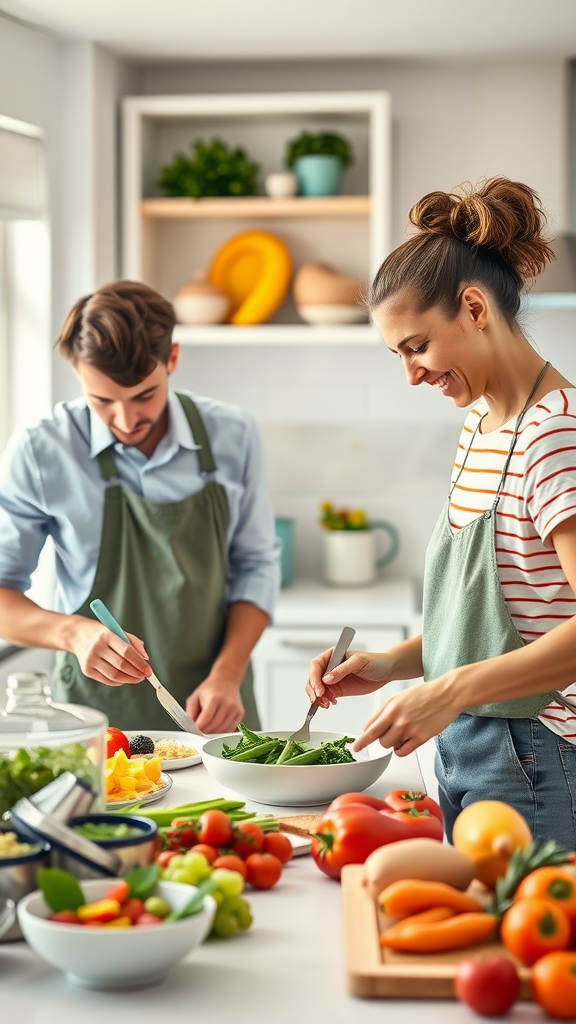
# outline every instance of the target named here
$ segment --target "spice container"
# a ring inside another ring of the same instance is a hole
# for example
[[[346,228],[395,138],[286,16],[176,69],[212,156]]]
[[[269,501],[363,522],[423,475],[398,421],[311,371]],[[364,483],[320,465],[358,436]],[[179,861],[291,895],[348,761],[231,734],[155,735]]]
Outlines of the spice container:
[[[92,793],[90,811],[105,810],[104,779],[106,759],[105,737],[108,724],[106,716],[98,710],[74,704],[52,703],[47,676],[43,673],[20,673],[8,676],[6,709],[0,714],[0,818],[20,799],[31,796],[65,772],[73,772]]]
[[[50,859],[50,845],[42,841],[30,842],[29,838],[21,833],[12,825],[1,823],[0,828],[0,900],[7,899],[17,904],[23,897],[36,890],[36,873],[38,868],[48,866]],[[0,935],[0,942],[6,942],[23,938],[18,924],[16,920]],[[8,837],[13,837],[14,850],[11,850],[7,843]]]

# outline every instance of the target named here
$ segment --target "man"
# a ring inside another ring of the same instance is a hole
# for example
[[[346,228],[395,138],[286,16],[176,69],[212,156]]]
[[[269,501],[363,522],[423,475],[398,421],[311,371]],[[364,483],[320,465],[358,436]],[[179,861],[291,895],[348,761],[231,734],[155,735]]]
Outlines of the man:
[[[169,389],[169,379],[178,362],[178,346],[171,341],[175,318],[171,304],[147,285],[121,280],[102,287],[76,303],[64,323],[55,347],[69,362],[81,385],[83,398],[58,404],[51,417],[13,437],[0,461],[0,636],[17,645],[57,649],[54,697],[103,709],[112,725],[131,729],[174,728],[145,679],[153,670],[203,732],[231,732],[242,719],[251,727],[258,727],[249,663],[251,651],[270,620],[279,578],[279,559],[272,508],[264,477],[263,458],[255,424],[243,411],[215,400]],[[47,537],[54,541],[57,584],[55,612],[42,609],[24,595]],[[99,597],[129,634],[130,646],[96,621],[88,605]]]

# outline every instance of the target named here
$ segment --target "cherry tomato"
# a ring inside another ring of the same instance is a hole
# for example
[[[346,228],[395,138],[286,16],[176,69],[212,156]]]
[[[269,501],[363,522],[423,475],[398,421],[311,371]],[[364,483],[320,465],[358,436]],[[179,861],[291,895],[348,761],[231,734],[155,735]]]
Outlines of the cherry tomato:
[[[164,850],[158,855],[157,862],[160,868],[165,868],[169,864],[170,860],[177,855],[177,850]]]
[[[517,969],[510,959],[503,956],[494,955],[485,961],[473,958],[462,960],[458,966],[454,982],[454,991],[460,1000],[477,1013],[486,1016],[499,1016],[505,1014],[517,1000],[520,993],[521,983]]]
[[[293,848],[292,844],[287,836],[279,832],[275,833],[269,833],[265,834],[263,846],[262,848],[263,852],[270,853],[276,856],[284,866],[290,860],[293,854]]]
[[[62,923],[80,925],[82,924],[78,916],[75,911],[67,910],[60,910],[49,916],[48,920]]]
[[[123,917],[127,917],[131,920],[132,924],[135,924],[139,917],[145,912],[144,903],[142,900],[132,897],[123,904],[121,908],[121,913]]]
[[[248,875],[248,870],[245,861],[236,854],[224,854],[217,857],[212,864],[213,869],[218,869],[220,868],[238,872],[242,877],[244,881],[247,881]]]
[[[312,841],[311,853],[319,868],[330,877],[339,879],[343,865],[351,863],[363,863],[374,850],[386,844],[413,836],[403,821],[398,821],[393,815],[385,814],[369,806],[352,804],[332,810],[329,808],[318,824],[317,831]]]
[[[257,825],[250,821],[241,821],[235,826],[234,833],[234,841],[232,844],[232,851],[245,860],[251,854],[255,852],[259,852],[263,849],[264,839],[264,833]]]
[[[219,851],[214,846],[203,843],[198,843],[193,846],[194,853],[202,853],[210,865],[219,857]]]
[[[576,931],[576,875],[573,870],[563,867],[545,867],[534,870],[521,881],[516,891],[514,899],[541,897],[552,901],[565,913],[571,923],[573,936]]]
[[[164,919],[152,913],[145,912],[133,923],[137,926],[145,926],[162,924]]]
[[[385,804],[394,810],[398,811],[402,810],[407,811],[414,809],[418,811],[427,811],[436,818],[443,824],[443,815],[439,804],[424,792],[398,789],[388,793],[385,799]]]
[[[123,750],[128,758],[132,757],[128,737],[120,729],[113,727],[108,727],[106,734],[107,758],[112,757],[119,749]]]
[[[246,860],[246,866],[248,874],[248,881],[254,888],[261,889],[270,889],[277,883],[281,876],[282,872],[282,865],[279,859],[272,854],[259,852],[250,854]]]
[[[215,847],[228,846],[232,840],[233,834],[231,823],[229,818],[224,812],[217,809],[213,809],[204,812],[198,820],[197,827],[198,840],[202,844],[207,844]]]
[[[427,810],[420,811],[413,807],[399,810],[385,809],[378,812],[387,817],[392,818],[401,823],[405,831],[403,838],[428,838],[443,841],[444,833],[443,822]]]
[[[549,1016],[562,1020],[573,1020],[576,1016],[576,952],[568,952],[558,951],[545,954],[534,966],[531,975],[531,982],[534,998]]]
[[[527,966],[531,966],[547,953],[566,949],[570,939],[571,928],[567,917],[553,901],[539,897],[531,897],[517,900],[504,915],[501,926],[501,938],[505,948]]]

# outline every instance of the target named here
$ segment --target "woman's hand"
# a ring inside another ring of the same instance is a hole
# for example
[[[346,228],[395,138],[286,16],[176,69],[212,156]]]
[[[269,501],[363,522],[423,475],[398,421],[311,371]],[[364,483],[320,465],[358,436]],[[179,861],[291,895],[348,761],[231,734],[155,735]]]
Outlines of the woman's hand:
[[[72,624],[68,649],[76,655],[83,673],[88,677],[109,686],[118,686],[126,684],[140,683],[144,677],[150,676],[152,672],[143,643],[139,638],[131,634],[127,634],[130,640],[128,644],[103,625],[82,616],[72,616]]]
[[[352,749],[358,752],[377,739],[384,748],[392,749],[400,756],[407,756],[430,738],[437,735],[452,722],[462,709],[455,699],[456,688],[451,672],[437,679],[417,684],[392,696],[369,719],[362,733],[354,743]]]
[[[326,675],[326,668],[333,651],[332,647],[311,661],[306,691],[311,703],[315,702],[326,709],[336,702],[339,697],[369,693],[379,688],[391,680],[393,663],[391,657],[384,653],[348,652],[345,661]]]

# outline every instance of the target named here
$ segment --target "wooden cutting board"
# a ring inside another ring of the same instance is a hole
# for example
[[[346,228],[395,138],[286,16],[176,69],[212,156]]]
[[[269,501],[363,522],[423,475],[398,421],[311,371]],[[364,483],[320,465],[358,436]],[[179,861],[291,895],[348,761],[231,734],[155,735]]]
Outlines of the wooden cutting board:
[[[342,871],[342,885],[344,916],[345,952],[348,991],[353,995],[363,997],[414,998],[454,998],[453,982],[459,962],[471,956],[497,953],[509,957],[517,966],[522,983],[520,999],[531,999],[529,980],[530,972],[509,954],[497,939],[491,940],[451,952],[420,954],[402,953],[379,946],[379,936],[391,921],[381,912],[362,883],[363,865],[347,865]]]

